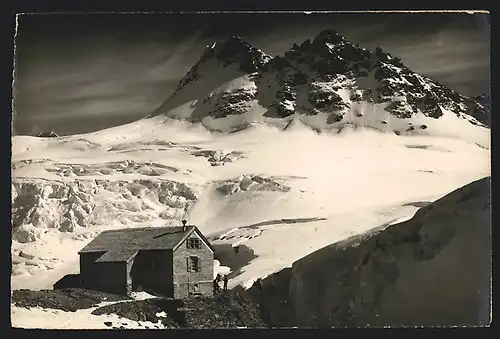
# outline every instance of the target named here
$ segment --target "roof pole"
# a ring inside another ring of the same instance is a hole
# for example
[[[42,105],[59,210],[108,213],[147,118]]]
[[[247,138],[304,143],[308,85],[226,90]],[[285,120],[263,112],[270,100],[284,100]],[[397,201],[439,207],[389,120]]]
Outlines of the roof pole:
[[[189,203],[186,203],[185,207],[184,208],[184,213],[182,222],[183,224],[183,231],[187,230],[185,228],[187,222],[188,216],[189,207]]]

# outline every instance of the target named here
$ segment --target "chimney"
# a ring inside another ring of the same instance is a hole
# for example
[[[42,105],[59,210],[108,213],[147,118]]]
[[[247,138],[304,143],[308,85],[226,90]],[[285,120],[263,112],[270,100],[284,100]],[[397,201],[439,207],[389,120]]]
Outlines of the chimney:
[[[182,228],[183,232],[187,231],[186,230],[186,225],[187,221],[186,220],[182,220],[183,227]]]

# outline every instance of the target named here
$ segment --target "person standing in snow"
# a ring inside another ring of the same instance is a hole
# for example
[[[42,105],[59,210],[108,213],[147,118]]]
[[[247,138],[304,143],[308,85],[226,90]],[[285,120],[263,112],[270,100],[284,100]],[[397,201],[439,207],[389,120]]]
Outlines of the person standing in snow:
[[[214,295],[218,293],[217,292],[219,291],[219,285],[216,277],[213,281],[213,291]]]
[[[226,291],[227,291],[228,278],[227,275],[224,275],[223,278],[223,290]]]

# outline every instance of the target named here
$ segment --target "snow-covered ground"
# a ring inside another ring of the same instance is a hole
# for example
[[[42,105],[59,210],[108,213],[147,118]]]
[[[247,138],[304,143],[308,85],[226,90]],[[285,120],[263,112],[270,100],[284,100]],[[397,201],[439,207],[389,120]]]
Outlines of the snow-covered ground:
[[[15,232],[12,248],[14,261],[12,288],[48,288],[66,273],[78,273],[77,251],[101,230],[119,227],[156,226],[178,223],[187,205],[189,222],[195,224],[216,244],[243,244],[253,250],[255,257],[229,283],[230,287],[238,284],[249,285],[257,278],[265,276],[290,265],[296,260],[328,244],[398,219],[411,217],[417,209],[412,203],[433,201],[458,187],[490,174],[490,157],[489,144],[480,146],[466,138],[425,136],[400,136],[359,129],[339,134],[318,134],[298,123],[285,131],[261,123],[238,133],[227,134],[208,132],[200,125],[157,117],[89,134],[49,139],[20,136],[13,137],[13,176],[14,196],[32,209],[21,222],[23,231]],[[484,141],[489,141],[489,130],[470,125]],[[316,218],[320,220],[298,220],[293,224],[279,219]],[[57,193],[60,185],[66,187],[73,186],[69,192]],[[64,214],[68,198],[74,211]],[[72,228],[64,222],[72,212]],[[217,152],[218,162],[208,159]],[[228,154],[234,155],[228,162],[223,159]],[[263,222],[260,226],[246,227]]]
[[[11,322],[12,326],[18,328],[41,329],[109,329],[115,328],[134,329],[160,329],[164,328],[163,324],[159,321],[158,323],[153,323],[149,321],[134,321],[114,315],[96,315],[90,314],[97,308],[106,304],[104,304],[91,308],[78,310],[74,312],[66,312],[61,310],[37,308],[32,308],[28,309],[23,307],[11,306]],[[107,326],[105,323],[111,324]]]

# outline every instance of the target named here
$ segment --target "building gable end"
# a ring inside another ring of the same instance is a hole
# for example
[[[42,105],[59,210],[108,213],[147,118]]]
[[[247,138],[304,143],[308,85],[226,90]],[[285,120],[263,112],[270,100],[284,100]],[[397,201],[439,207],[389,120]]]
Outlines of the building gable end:
[[[175,252],[180,246],[184,244],[189,237],[194,231],[195,228],[193,227],[189,230],[188,230],[181,240],[173,247],[172,251]]]
[[[206,247],[213,253],[215,252],[214,248],[212,247],[210,243],[197,227],[192,227],[192,229],[186,233],[186,234],[181,240],[173,249],[173,251],[176,251],[181,245],[185,244],[187,240],[191,235],[194,232]]]
[[[201,239],[205,245],[206,246],[207,246],[214,254],[215,250],[212,246],[208,240],[202,233],[198,228],[195,228],[195,231],[197,234]]]

